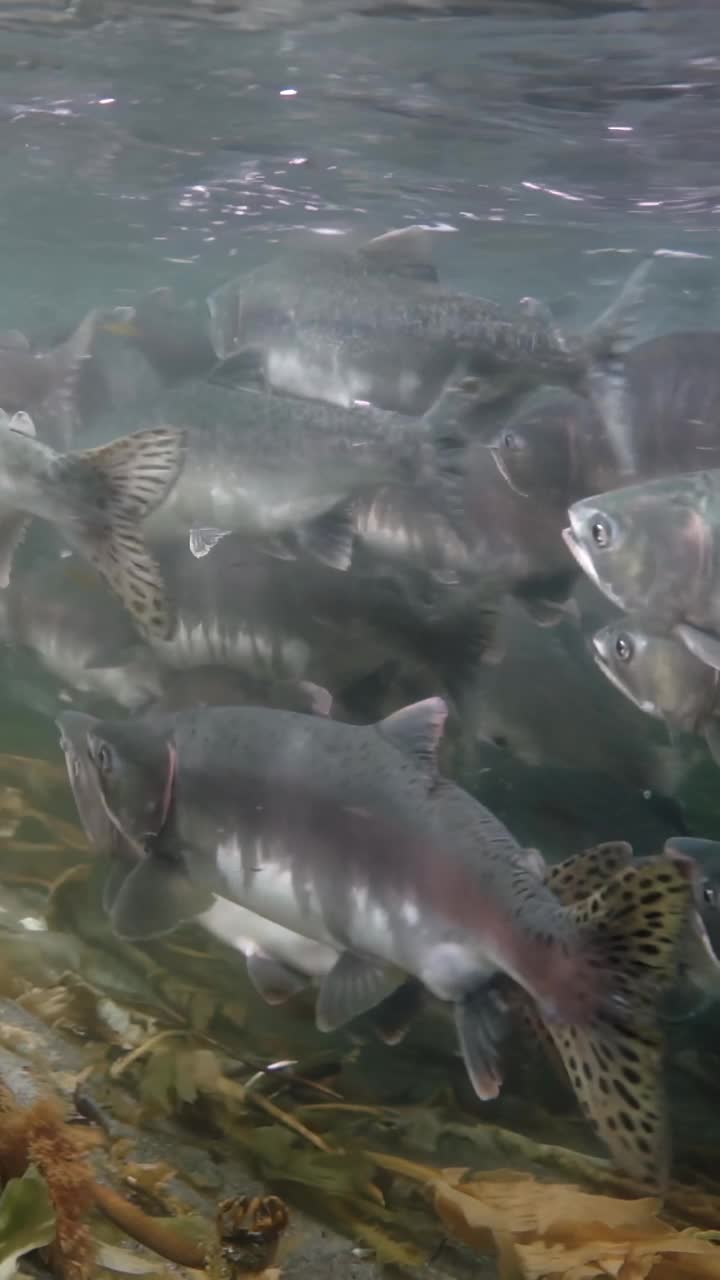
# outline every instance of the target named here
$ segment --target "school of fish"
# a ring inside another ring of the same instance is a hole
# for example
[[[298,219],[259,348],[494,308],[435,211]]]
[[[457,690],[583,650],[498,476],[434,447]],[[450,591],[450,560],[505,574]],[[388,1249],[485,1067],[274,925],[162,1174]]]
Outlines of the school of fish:
[[[477,1099],[496,1098],[503,1084],[503,1038],[519,1020],[559,1056],[578,1102],[617,1166],[644,1188],[663,1188],[671,1171],[670,1121],[663,1071],[668,1027],[720,997],[720,855],[712,832],[690,832],[675,794],[691,770],[720,760],[720,332],[680,332],[638,341],[652,258],[639,261],[604,312],[580,333],[565,333],[543,302],[525,297],[513,307],[452,289],[440,279],[428,230],[411,227],[279,255],[189,305],[161,287],[125,307],[97,307],[47,352],[14,330],[0,335],[0,640],[10,696],[56,722],[75,803],[90,844],[107,865],[103,909],[116,936],[135,943],[193,922],[225,943],[262,999],[275,1006],[310,992],[318,1028],[331,1033],[360,1019],[392,1046],[431,1000],[442,1002]],[[145,371],[142,397],[116,374],[118,351]]]

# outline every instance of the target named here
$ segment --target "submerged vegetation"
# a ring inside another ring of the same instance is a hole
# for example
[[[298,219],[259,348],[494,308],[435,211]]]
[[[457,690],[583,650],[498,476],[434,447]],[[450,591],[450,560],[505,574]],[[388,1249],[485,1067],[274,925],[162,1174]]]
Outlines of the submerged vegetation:
[[[645,1196],[598,1154],[561,1075],[525,1037],[500,1101],[481,1106],[472,1099],[443,1017],[429,1013],[404,1044],[389,1050],[362,1028],[328,1040],[313,1028],[311,1001],[299,995],[279,1021],[255,996],[235,955],[190,927],[166,940],[129,948],[108,934],[98,908],[101,874],[78,828],[58,815],[63,773],[47,762],[3,756],[0,810],[5,835],[0,984],[0,1178],[0,1265],[31,1249],[45,1272],[70,1280],[119,1274],[198,1275],[234,1280],[247,1276],[323,1277],[322,1261],[305,1251],[320,1221],[358,1275],[373,1275],[378,1265],[433,1276],[495,1274],[503,1280],[592,1280],[605,1275],[630,1280],[683,1280],[720,1276],[720,1191],[715,1158],[717,1136],[708,1116],[718,1097],[718,1064],[677,1042],[671,1064],[697,1097],[677,1136],[677,1175],[663,1200]]]

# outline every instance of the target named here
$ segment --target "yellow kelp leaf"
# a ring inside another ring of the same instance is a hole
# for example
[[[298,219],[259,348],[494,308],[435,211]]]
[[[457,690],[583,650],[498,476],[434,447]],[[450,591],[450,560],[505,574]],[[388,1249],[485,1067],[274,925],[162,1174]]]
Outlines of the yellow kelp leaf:
[[[540,1182],[531,1174],[502,1170],[455,1185],[451,1183],[456,1170],[445,1170],[441,1179],[431,1184],[436,1210],[446,1226],[471,1245],[479,1232],[484,1244],[487,1231],[511,1232],[516,1237],[526,1236],[561,1239],[574,1233],[580,1224],[596,1224],[601,1233],[608,1227],[627,1224],[648,1225],[654,1223],[660,1202],[654,1198],[624,1200],[585,1193],[573,1186]]]
[[[679,1232],[657,1220],[652,1230],[603,1228],[601,1224],[596,1224],[596,1238],[590,1238],[590,1230],[586,1240],[549,1243],[541,1239],[528,1243],[515,1242],[515,1255],[525,1280],[556,1277],[560,1280],[591,1280],[604,1275],[623,1280],[670,1280],[674,1271],[663,1272],[666,1254],[677,1269],[677,1280],[720,1280],[720,1249],[691,1232]]]

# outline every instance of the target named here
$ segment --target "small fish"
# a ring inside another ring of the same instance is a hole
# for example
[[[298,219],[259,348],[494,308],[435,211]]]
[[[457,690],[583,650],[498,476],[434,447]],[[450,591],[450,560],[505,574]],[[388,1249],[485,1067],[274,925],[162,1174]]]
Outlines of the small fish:
[[[382,573],[365,547],[356,548],[349,572],[340,575],[311,556],[293,562],[267,554],[263,543],[233,535],[223,539],[211,556],[196,559],[177,543],[158,548],[159,564],[175,605],[177,624],[172,638],[151,642],[155,655],[167,672],[189,673],[204,668],[219,667],[265,689],[261,704],[286,705],[288,709],[307,709],[306,682],[329,686],[343,705],[345,691],[389,667],[400,670],[410,692],[443,688],[457,698],[471,682],[480,663],[492,655],[497,609],[473,587],[448,587],[421,573]],[[294,685],[303,701],[279,704],[268,694],[279,685]]]
[[[377,1005],[410,977],[453,1007],[464,1062],[479,1098],[497,1097],[502,1079],[498,1051],[507,1013],[492,984],[503,973],[531,995],[619,1165],[644,1184],[657,1185],[666,1178],[668,1154],[665,1118],[656,1108],[657,1080],[644,1074],[647,1061],[637,1049],[646,1033],[655,1035],[657,1002],[675,975],[677,950],[691,903],[690,865],[679,856],[625,869],[590,897],[567,909],[539,879],[534,862],[493,815],[462,789],[439,777],[435,760],[448,709],[443,700],[434,697],[367,727],[259,708],[216,709],[94,724],[86,734],[86,757],[95,773],[108,816],[137,854],[137,864],[110,898],[110,920],[115,933],[130,940],[162,935],[208,910],[217,894],[339,952],[338,962],[320,984],[315,1016],[320,1029],[334,1030]],[[63,736],[66,716],[57,719]]]
[[[417,565],[429,571],[470,571],[470,558],[460,530],[456,531],[443,512],[444,493],[436,478],[435,424],[368,408],[351,409],[199,383],[164,395],[153,412],[153,420],[182,424],[187,436],[186,459],[181,478],[148,524],[148,536],[160,542],[185,536],[196,559],[215,553],[215,548],[232,532],[254,539],[265,538],[267,552],[288,560],[305,553],[336,569],[348,570],[356,540],[385,558]]]
[[[164,499],[182,468],[184,440],[181,430],[166,428],[137,432],[96,449],[60,454],[35,438],[33,423],[24,413],[0,419],[0,587],[8,586],[15,552],[33,516],[52,524],[64,542],[91,563],[100,573],[130,613],[142,633],[167,637],[174,623],[156,562],[147,552],[138,526],[153,508]]]
[[[672,796],[690,765],[687,751],[668,743],[666,734],[651,734],[647,720],[627,702],[609,697],[606,682],[596,669],[581,631],[569,620],[554,627],[539,629],[518,604],[508,600],[503,605],[494,642],[503,654],[493,665],[479,664],[462,712],[468,727],[475,726],[481,741],[488,741],[538,770],[537,801],[542,802],[544,791],[543,776],[547,776],[548,799],[564,789],[550,781],[548,765],[575,772],[575,785],[568,780],[567,803],[588,819],[607,802],[592,803],[593,784],[599,796],[607,796],[610,777],[627,793],[649,790]],[[532,798],[528,793],[520,806],[526,814]],[[580,770],[588,774],[588,784],[581,781]],[[579,804],[575,798],[575,787],[584,798]],[[516,784],[522,790],[525,783],[517,777]],[[614,806],[621,804],[619,793]]]
[[[358,401],[408,414],[425,414],[448,385],[471,379],[477,395],[488,401],[515,396],[540,384],[567,385],[608,398],[606,388],[616,386],[628,316],[634,314],[640,300],[648,264],[643,264],[631,277],[616,304],[602,315],[582,338],[564,338],[546,307],[529,298],[513,309],[468,294],[456,293],[440,285],[430,257],[430,233],[417,226],[389,232],[353,249],[330,244],[272,261],[210,294],[211,340],[219,360],[239,367],[239,377],[255,378],[267,388],[349,407]]]
[[[704,738],[715,761],[720,765],[720,673],[694,656],[676,636],[652,630],[641,618],[624,617],[598,631],[591,640],[596,664],[612,683],[643,712],[665,722],[672,732],[693,734]]]
[[[90,357],[98,323],[98,312],[90,311],[68,339],[48,352],[33,352],[23,334],[13,331],[0,333],[0,409],[10,416],[18,412],[47,415],[52,423],[51,432],[66,449],[72,442],[79,415],[76,397],[84,364]]]
[[[720,470],[701,471],[659,479],[583,499],[569,508],[570,526],[563,531],[564,542],[586,574],[607,598],[625,612],[642,614],[657,630],[675,633],[691,652],[713,667],[720,667]]]
[[[720,466],[720,441],[716,430],[720,406],[720,332],[670,333],[633,346],[624,358],[630,434],[635,462],[633,479],[636,484],[661,476]],[[611,490],[625,481],[609,442],[602,416],[592,401],[569,392],[544,389],[530,396],[487,442],[499,470],[514,491],[536,501],[564,509],[586,495]]]

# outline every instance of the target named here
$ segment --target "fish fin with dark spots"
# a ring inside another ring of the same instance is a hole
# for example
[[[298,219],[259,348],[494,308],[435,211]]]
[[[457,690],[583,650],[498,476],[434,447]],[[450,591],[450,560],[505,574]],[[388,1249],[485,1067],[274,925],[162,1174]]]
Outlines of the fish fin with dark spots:
[[[513,989],[507,992],[508,1003],[511,1013],[521,1020],[533,1043],[541,1048],[558,1078],[567,1083],[567,1072],[562,1058],[551,1034],[541,1017],[534,1002],[524,990],[508,982],[507,986]]]
[[[220,541],[226,537],[231,535],[232,531],[211,527],[197,527],[191,529],[189,535],[189,548],[192,555],[199,560],[209,554]]]
[[[78,502],[78,522],[62,530],[76,549],[95,566],[131,614],[141,633],[162,640],[172,635],[174,620],[159,566],[145,546],[139,523],[162,502],[177,478],[183,465],[185,433],[180,429],[162,427],[134,433],[98,448],[59,457],[54,466],[53,483],[67,487]]]
[[[360,247],[358,253],[374,267],[378,267],[393,274],[398,274],[437,284],[439,276],[433,261],[432,248],[432,232],[418,224],[407,227],[396,229],[379,235]]]
[[[354,510],[352,502],[341,502],[320,516],[301,525],[298,530],[298,540],[304,551],[322,563],[336,570],[345,571],[349,568],[352,561],[354,536]]]
[[[675,633],[689,651],[693,655],[707,665],[716,670],[720,670],[720,638],[713,634],[686,623],[680,623],[674,629]]]
[[[642,1185],[655,1188],[665,1186],[669,1172],[670,1138],[663,1078],[664,1044],[659,1023],[659,1002],[675,980],[692,907],[692,890],[689,868],[681,859],[662,855],[639,865],[629,865],[618,871],[608,883],[585,900],[569,908],[594,951],[594,966],[608,979],[609,996],[582,1027],[545,1019],[547,1028],[561,1056],[580,1104],[619,1168]]]
[[[247,957],[247,970],[249,979],[256,991],[266,1003],[272,1006],[284,1004],[300,991],[310,984],[307,976],[299,973],[281,962],[257,950]]]
[[[77,391],[83,364],[92,355],[92,348],[98,328],[99,314],[98,310],[90,310],[68,339],[42,358],[53,369],[52,387],[46,403],[58,422],[58,437],[64,448],[70,448],[81,418],[77,402]]]
[[[109,913],[112,930],[118,938],[128,941],[138,941],[163,936],[172,932],[183,924],[193,920],[211,907],[215,899],[213,894],[194,885],[181,867],[167,858],[148,855],[125,877],[114,898]]]
[[[323,979],[320,985],[316,1009],[316,1025],[320,1031],[334,1031],[378,1005],[398,986],[401,980],[398,974],[375,962],[345,951],[340,956],[333,968]]]
[[[0,518],[0,589],[8,588],[11,578],[15,555],[25,536],[30,523],[30,518],[20,512],[12,512]]]
[[[437,754],[443,735],[448,712],[447,703],[441,697],[432,697],[399,709],[379,722],[375,728],[395,747],[405,755],[410,755],[433,779],[437,771]]]
[[[633,862],[633,849],[629,843],[622,841],[612,841],[599,844],[552,866],[546,868],[544,875],[545,884],[562,905],[571,906],[601,889],[617,871]]]
[[[387,1045],[395,1046],[403,1040],[412,1021],[422,1012],[427,998],[423,984],[414,979],[410,979],[399,987],[378,1006],[372,1010],[369,1016],[375,1034]]]
[[[476,1095],[483,1101],[498,1097],[502,1081],[502,1073],[499,1061],[498,1048],[506,1030],[507,1008],[499,993],[488,985],[454,1005],[455,1024],[464,1063]]]

